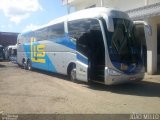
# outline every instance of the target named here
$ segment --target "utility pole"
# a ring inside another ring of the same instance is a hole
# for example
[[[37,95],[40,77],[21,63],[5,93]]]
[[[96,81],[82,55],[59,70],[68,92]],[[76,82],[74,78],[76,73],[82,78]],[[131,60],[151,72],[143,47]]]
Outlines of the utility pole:
[[[103,0],[99,1],[101,2],[101,7],[103,7]]]
[[[145,5],[148,5],[148,0],[145,0]]]
[[[68,0],[66,0],[67,4],[67,13],[70,14],[70,6],[68,2]]]
[[[68,0],[62,0],[62,3],[65,7],[66,5],[67,13],[68,14],[70,14],[70,6]]]

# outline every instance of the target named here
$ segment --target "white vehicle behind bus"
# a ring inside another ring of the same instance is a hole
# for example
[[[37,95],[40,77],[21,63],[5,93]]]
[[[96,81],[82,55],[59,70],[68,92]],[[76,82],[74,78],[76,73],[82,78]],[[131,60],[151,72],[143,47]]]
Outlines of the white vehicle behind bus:
[[[5,59],[11,61],[15,63],[17,58],[17,44],[15,45],[10,45],[5,48]]]

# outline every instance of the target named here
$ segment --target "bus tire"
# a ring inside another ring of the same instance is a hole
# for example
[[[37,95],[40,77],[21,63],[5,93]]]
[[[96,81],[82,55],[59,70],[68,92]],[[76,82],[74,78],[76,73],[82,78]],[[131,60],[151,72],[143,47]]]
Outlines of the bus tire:
[[[22,68],[25,69],[27,68],[26,63],[24,58],[22,61]]]
[[[75,68],[73,69],[72,69],[70,73],[70,77],[71,81],[76,81],[76,68]]]
[[[32,65],[29,59],[27,62],[27,70],[31,71],[32,69]]]
[[[76,65],[75,64],[71,64],[69,67],[69,71],[68,75],[69,73],[69,78],[70,80],[75,82],[76,80]]]

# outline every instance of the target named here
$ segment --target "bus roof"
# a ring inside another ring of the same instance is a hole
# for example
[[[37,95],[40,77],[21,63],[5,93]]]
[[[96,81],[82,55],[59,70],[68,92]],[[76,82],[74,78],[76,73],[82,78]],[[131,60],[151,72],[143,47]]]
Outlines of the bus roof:
[[[92,8],[81,10],[77,12],[72,13],[68,15],[61,17],[51,21],[47,24],[45,25],[43,25],[35,29],[29,30],[32,31],[37,30],[48,26],[53,25],[57,23],[59,23],[65,21],[70,21],[79,19],[88,18],[99,18],[104,16],[105,15],[109,16],[107,17],[116,18],[122,18],[129,19],[129,16],[125,13],[121,11],[111,8],[97,7],[96,8]],[[26,33],[30,32],[28,31],[26,32],[24,33]]]

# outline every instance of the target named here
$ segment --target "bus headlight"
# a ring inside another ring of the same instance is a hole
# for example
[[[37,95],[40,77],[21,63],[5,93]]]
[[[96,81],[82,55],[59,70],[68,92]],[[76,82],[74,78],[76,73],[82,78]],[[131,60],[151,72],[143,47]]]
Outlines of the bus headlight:
[[[108,71],[109,75],[113,76],[117,76],[121,75],[121,73],[112,69],[108,69]]]

